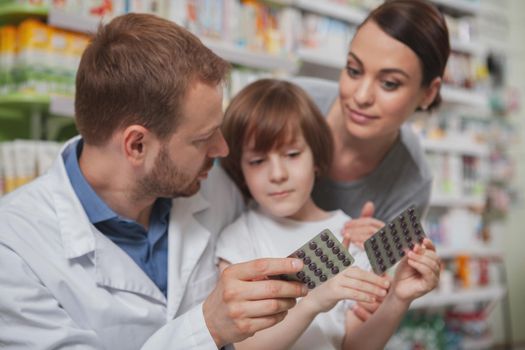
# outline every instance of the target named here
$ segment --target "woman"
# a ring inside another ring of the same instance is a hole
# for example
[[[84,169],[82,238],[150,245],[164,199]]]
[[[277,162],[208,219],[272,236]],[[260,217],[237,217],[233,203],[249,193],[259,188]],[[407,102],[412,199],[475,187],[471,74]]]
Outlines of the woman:
[[[447,27],[443,17],[435,7],[427,2],[415,0],[398,0],[386,2],[371,12],[358,28],[350,46],[346,66],[340,76],[339,85],[318,79],[298,78],[293,80],[309,93],[328,120],[335,141],[335,157],[328,177],[319,180],[312,195],[316,203],[325,210],[341,209],[354,218],[373,216],[377,219],[354,220],[346,226],[346,236],[359,245],[371,234],[370,223],[376,229],[412,204],[419,208],[421,213],[427,208],[430,196],[432,176],[417,138],[404,123],[416,110],[428,111],[438,106],[441,100],[439,92],[450,49]]]

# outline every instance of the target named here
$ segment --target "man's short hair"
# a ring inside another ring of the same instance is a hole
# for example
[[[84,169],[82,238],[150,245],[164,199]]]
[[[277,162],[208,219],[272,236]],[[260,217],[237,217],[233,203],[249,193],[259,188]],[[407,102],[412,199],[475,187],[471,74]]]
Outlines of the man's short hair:
[[[135,124],[141,125],[149,129],[160,139],[164,139],[174,132],[182,117],[183,102],[190,85],[198,81],[213,85],[217,85],[224,81],[230,65],[202,44],[197,37],[173,22],[149,14],[128,14],[116,18],[106,25],[101,26],[82,56],[77,75],[76,82],[75,110],[77,127],[85,142],[92,145],[104,145],[110,138],[114,132]]]

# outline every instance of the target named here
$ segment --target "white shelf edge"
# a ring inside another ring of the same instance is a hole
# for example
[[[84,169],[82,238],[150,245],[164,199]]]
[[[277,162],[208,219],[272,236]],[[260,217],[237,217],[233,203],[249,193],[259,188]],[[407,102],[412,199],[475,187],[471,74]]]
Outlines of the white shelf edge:
[[[412,309],[434,307],[440,307],[468,303],[485,302],[502,299],[506,293],[506,289],[501,286],[491,286],[489,287],[477,287],[465,290],[458,290],[451,293],[444,293],[437,291],[431,292],[413,301],[410,307]]]
[[[478,196],[470,196],[448,195],[437,195],[431,194],[430,205],[432,207],[482,207],[485,203],[485,198]]]
[[[483,53],[485,50],[484,46],[480,43],[475,41],[469,42],[459,40],[455,39],[451,39],[451,48],[453,51],[457,51],[473,55],[477,55]]]
[[[461,341],[461,349],[466,350],[473,350],[486,349],[491,348],[494,344],[494,338],[491,333],[478,338],[468,337],[464,337]]]
[[[97,30],[100,23],[104,21],[103,19],[76,14],[52,8],[48,12],[48,24],[54,27],[80,32],[92,34],[96,33]]]
[[[441,89],[441,93],[444,103],[448,103],[465,105],[475,107],[482,109],[488,109],[488,97],[481,93],[473,91],[463,88],[454,87],[449,85],[444,85]]]
[[[473,1],[461,0],[431,0],[434,4],[438,5],[454,10],[467,14],[474,15],[478,14],[480,11],[480,6],[479,2],[473,3]]]
[[[253,68],[285,71],[292,74],[298,71],[298,64],[295,59],[282,57],[262,52],[253,52],[243,48],[237,47],[230,43],[208,38],[201,37],[203,44],[220,56],[229,62],[246,66]]]
[[[466,248],[453,248],[442,246],[436,245],[436,251],[439,257],[443,259],[448,259],[463,255],[474,257],[499,258],[503,256],[502,250],[496,248],[483,246],[474,244]]]
[[[451,138],[445,138],[437,140],[431,139],[422,138],[420,141],[423,148],[426,151],[454,153],[464,155],[469,155],[479,157],[488,157],[490,153],[488,145],[484,144],[477,143],[470,141],[466,141],[458,138],[449,139]]]
[[[303,62],[308,63],[319,65],[325,67],[336,69],[342,69],[345,65],[345,59],[340,59],[345,56],[345,54],[339,55],[333,55],[329,56],[324,52],[315,49],[301,48],[297,52],[297,56],[299,60]]]
[[[74,110],[74,98],[65,96],[51,96],[50,99],[49,111],[51,114],[65,117],[69,117],[74,118],[75,113]]]
[[[342,5],[335,2],[314,0],[295,0],[293,4],[296,7],[308,11],[314,12],[321,15],[325,15],[330,17],[348,22],[355,25],[359,24],[368,16],[366,11],[352,6]]]

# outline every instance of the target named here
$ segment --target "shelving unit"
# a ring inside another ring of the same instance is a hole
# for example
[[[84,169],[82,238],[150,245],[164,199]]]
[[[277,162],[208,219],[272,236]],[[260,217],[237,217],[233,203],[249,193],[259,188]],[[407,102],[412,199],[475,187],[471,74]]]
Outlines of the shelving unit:
[[[460,290],[455,291],[452,293],[443,293],[438,291],[429,293],[424,296],[413,301],[410,307],[411,309],[428,308],[433,308],[454,305],[459,305],[467,303],[474,303],[491,302],[500,300],[505,296],[506,290],[503,286],[491,286],[489,287],[478,287],[470,289]]]
[[[295,0],[292,5],[303,10],[304,10],[344,21],[356,25],[366,18],[367,11],[354,7],[333,2],[314,0]]]

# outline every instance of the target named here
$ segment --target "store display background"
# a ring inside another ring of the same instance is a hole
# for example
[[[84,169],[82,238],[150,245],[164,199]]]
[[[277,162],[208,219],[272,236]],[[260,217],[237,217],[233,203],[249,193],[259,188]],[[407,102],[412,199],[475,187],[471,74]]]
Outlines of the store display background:
[[[507,219],[500,227],[495,229],[495,234],[503,234],[503,256],[506,267],[512,320],[512,329],[514,344],[518,344],[525,349],[525,257],[523,250],[525,243],[525,226],[524,222],[525,204],[525,109],[524,101],[525,91],[525,2],[521,0],[509,0],[508,4],[509,34],[509,42],[507,74],[508,85],[518,89],[521,100],[521,110],[511,116],[511,121],[515,124],[519,134],[519,142],[511,147],[511,154],[516,161],[517,167],[515,179],[521,200],[513,206]],[[495,343],[500,344],[504,342],[506,332],[503,328],[502,317],[503,304],[499,303],[492,315],[491,319],[495,336]]]

